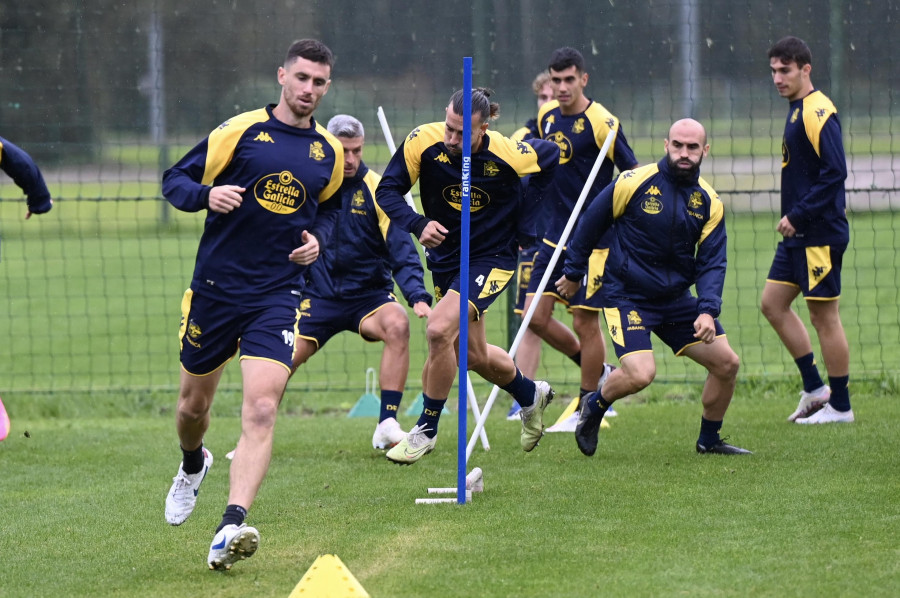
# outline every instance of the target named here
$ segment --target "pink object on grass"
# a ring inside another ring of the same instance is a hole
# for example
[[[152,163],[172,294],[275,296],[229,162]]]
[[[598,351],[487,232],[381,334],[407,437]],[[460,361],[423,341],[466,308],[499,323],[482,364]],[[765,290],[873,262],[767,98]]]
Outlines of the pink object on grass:
[[[0,441],[4,440],[8,436],[10,429],[10,421],[7,413],[1,399],[0,400]]]

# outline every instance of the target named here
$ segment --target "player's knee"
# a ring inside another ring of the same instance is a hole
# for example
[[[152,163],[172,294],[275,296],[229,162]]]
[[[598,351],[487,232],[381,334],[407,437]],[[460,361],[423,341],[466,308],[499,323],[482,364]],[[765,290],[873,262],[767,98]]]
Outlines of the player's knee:
[[[455,340],[455,331],[449,324],[436,320],[434,321],[429,321],[426,328],[426,338],[429,345],[436,345],[451,343]]]
[[[257,428],[274,428],[278,407],[279,401],[272,397],[261,397],[248,402],[245,398],[245,407],[242,411],[242,421],[245,426],[251,426]]]
[[[724,380],[736,380],[738,372],[741,368],[741,360],[734,351],[730,351],[709,368],[709,373]]]

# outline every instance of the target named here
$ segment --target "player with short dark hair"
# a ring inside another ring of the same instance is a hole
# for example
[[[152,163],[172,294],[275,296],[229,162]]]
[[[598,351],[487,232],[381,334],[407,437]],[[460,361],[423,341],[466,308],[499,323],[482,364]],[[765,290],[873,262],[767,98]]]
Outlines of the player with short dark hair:
[[[8,140],[0,137],[0,167],[22,190],[26,196],[28,210],[25,218],[29,219],[32,214],[44,214],[52,209],[53,202],[49,191],[39,168],[29,154]]]
[[[604,278],[604,317],[621,367],[617,369],[606,363],[597,392],[583,396],[575,436],[580,451],[588,456],[595,454],[603,414],[614,401],[648,387],[657,374],[650,332],[662,339],[678,356],[684,355],[705,367],[709,373],[701,395],[703,413],[696,447],[697,453],[750,454],[747,450],[726,443],[718,434],[733,395],[740,361],[730,346],[719,322],[727,260],[724,207],[717,193],[699,174],[701,162],[709,150],[703,125],[693,119],[685,119],[674,122],[665,141],[666,156],[660,162],[622,173],[613,185],[607,186],[588,207],[571,240],[562,276],[556,282],[557,291],[570,297],[581,284],[593,250],[600,238],[614,225]],[[696,298],[689,290],[696,286]]]
[[[613,140],[588,193],[584,208],[612,179],[614,168],[624,171],[636,167],[637,161],[628,143],[619,120],[603,106],[585,95],[584,91],[589,79],[581,53],[572,47],[562,47],[552,53],[548,68],[555,98],[541,107],[538,117],[540,138],[554,141],[560,148],[560,164],[549,192],[541,247],[533,265],[525,310],[537,299],[538,303],[529,327],[546,342],[578,364],[581,370],[579,397],[595,389],[602,373],[606,354],[605,340],[599,324],[599,312],[602,307],[600,288],[609,240],[605,238],[598,241],[587,274],[587,283],[573,296],[562,296],[549,284],[537,298],[537,289],[608,134],[613,135]],[[575,333],[552,316],[557,301],[566,304],[572,314]],[[564,247],[549,279],[553,281],[561,276],[566,253]]]
[[[847,423],[854,421],[849,392],[849,348],[839,312],[842,263],[850,236],[846,211],[845,182],[847,170],[840,123],[836,108],[829,98],[815,88],[810,78],[812,56],[808,45],[801,39],[791,36],[778,40],[768,52],[773,81],[779,94],[790,102],[782,143],[781,218],[775,229],[784,237],[778,244],[761,298],[761,311],[775,330],[799,369],[803,384],[799,405],[787,420],[800,424]],[[829,382],[825,385],[818,371],[809,334],[803,322],[790,306],[801,293],[806,301],[811,323],[816,330]]]
[[[330,86],[331,51],[317,40],[301,40],[292,46],[276,77],[283,90],[278,103],[229,118],[163,174],[163,195],[178,209],[189,212],[208,211],[191,284],[183,297],[180,335],[182,368],[176,422],[183,458],[166,500],[166,520],[174,526],[185,522],[195,506],[197,491],[214,458],[203,445],[215,392],[225,366],[239,350],[243,387],[241,434],[231,465],[228,504],[211,544],[207,561],[210,569],[228,569],[236,562],[256,553],[260,533],[243,522],[266,474],[271,457],[275,418],[291,369],[299,310],[297,297],[306,267],[314,262],[330,234],[341,205],[339,191],[343,178],[343,146],[313,119],[313,113]]]
[[[519,231],[518,235],[519,253],[516,280],[516,295],[514,313],[523,316],[534,260],[540,248],[543,228],[543,210],[535,210],[524,206],[519,215]],[[541,338],[528,327],[522,336],[515,359],[517,365],[526,377],[533,378],[539,366],[541,351]],[[532,90],[535,95],[538,109],[554,98],[549,73],[545,70],[538,73],[532,82]],[[528,120],[524,126],[513,133],[510,138],[517,140],[528,140],[540,137],[536,116]],[[520,407],[514,399],[507,415],[507,420],[518,420]],[[522,181],[527,186],[527,176]],[[537,230],[540,221],[541,233]]]
[[[423,268],[411,235],[394,226],[374,201],[375,190],[381,177],[367,167],[362,158],[365,135],[362,123],[351,115],[340,114],[328,121],[327,130],[337,137],[344,150],[343,184],[340,189],[342,207],[334,231],[319,257],[309,268],[302,297],[296,349],[293,362],[294,370],[304,363],[333,336],[343,331],[357,332],[367,342],[383,341],[384,345],[379,374],[381,410],[372,441],[374,449],[385,449],[394,446],[406,436],[396,418],[406,382],[409,368],[409,323],[407,313],[393,294],[394,279],[414,312],[420,319],[429,316],[432,297],[425,289]]]
[[[463,130],[463,92],[454,92],[445,111],[445,121],[421,125],[412,131],[394,154],[376,191],[376,202],[397,226],[414,234],[426,249],[427,266],[431,270],[437,301],[427,326],[428,355],[423,372],[423,413],[405,439],[387,453],[388,460],[411,465],[435,447],[438,420],[458,371],[457,343],[460,317],[461,185]],[[530,207],[536,209],[559,158],[556,145],[542,141],[514,141],[488,129],[490,120],[498,115],[499,105],[490,101],[490,90],[479,88],[472,90],[471,184],[468,318],[469,322],[468,367],[514,396],[522,406],[521,448],[531,452],[543,433],[543,411],[555,394],[548,383],[525,378],[505,350],[487,343],[483,314],[512,280],[517,260],[517,213],[521,205],[521,176],[532,175],[527,189]],[[416,213],[402,198],[418,179],[424,216]]]

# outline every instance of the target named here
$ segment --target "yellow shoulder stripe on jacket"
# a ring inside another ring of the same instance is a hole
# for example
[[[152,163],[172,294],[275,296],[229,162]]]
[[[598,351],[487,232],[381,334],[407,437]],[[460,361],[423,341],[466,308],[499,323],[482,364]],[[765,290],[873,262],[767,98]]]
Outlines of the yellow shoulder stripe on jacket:
[[[488,151],[513,168],[521,177],[530,174],[540,172],[537,153],[527,141],[518,141],[507,138],[499,133],[489,129],[486,133],[489,139]]]
[[[613,217],[618,218],[623,215],[628,204],[639,187],[649,178],[657,174],[659,170],[657,163],[653,163],[639,167],[639,168],[621,173],[615,183],[613,194]]]
[[[203,177],[201,181],[203,185],[211,185],[215,179],[227,166],[231,160],[236,146],[241,136],[247,129],[255,124],[269,120],[269,116],[266,109],[262,108],[237,115],[226,121],[208,136],[206,163]]]
[[[606,157],[613,162],[614,156],[615,140],[619,130],[619,122],[617,118],[598,102],[594,101],[587,109],[586,114],[594,132],[597,148],[601,150],[608,134],[612,135],[612,140],[607,151]]]
[[[331,176],[328,185],[323,189],[318,198],[320,204],[334,196],[338,191],[343,181],[343,168],[344,164],[343,147],[339,140],[333,135],[323,126],[317,122],[316,125],[316,131],[324,137],[332,148],[335,154],[335,159]]]
[[[820,146],[820,136],[822,128],[829,117],[837,112],[836,108],[829,98],[819,91],[817,91],[804,98],[803,103],[803,117],[804,125],[808,138],[817,154],[821,157]]]
[[[718,194],[710,184],[700,176],[699,181],[700,185],[710,198],[710,218],[704,225],[699,242],[701,245],[709,234],[719,226],[724,217],[724,205]]]
[[[416,127],[413,131],[409,133],[404,142],[404,156],[411,185],[416,183],[419,175],[421,166],[421,156],[431,146],[443,141],[444,137],[444,122],[435,122]]]
[[[382,238],[386,240],[390,221],[388,217],[378,204],[377,202],[373,201],[375,208],[378,225],[381,232]],[[369,170],[364,177],[363,181],[369,193],[370,197],[374,198],[377,186],[381,179],[379,174],[371,170]]]

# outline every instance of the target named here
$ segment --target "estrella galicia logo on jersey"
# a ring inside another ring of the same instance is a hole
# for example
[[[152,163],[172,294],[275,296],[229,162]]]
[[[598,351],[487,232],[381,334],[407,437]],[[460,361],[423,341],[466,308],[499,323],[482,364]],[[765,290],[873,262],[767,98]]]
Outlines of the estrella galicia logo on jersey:
[[[585,131],[584,117],[580,117],[573,124],[572,129],[572,133],[579,134]]]
[[[691,195],[688,201],[689,208],[696,209],[703,207],[703,201],[702,194],[698,191],[694,191]]]
[[[254,139],[254,141],[259,141],[266,142],[275,144],[274,141],[268,133],[262,130]]]
[[[322,143],[320,141],[316,141],[311,144],[309,150],[309,157],[317,161],[323,160],[326,156],[323,147]]]
[[[295,212],[306,202],[306,190],[300,181],[294,178],[290,171],[283,171],[280,173],[267,175],[259,180],[254,187],[254,195],[261,206],[271,212],[282,214],[289,214]]]
[[[799,106],[797,109],[796,107],[790,118],[790,123],[795,123],[797,120],[799,116],[800,110]]]
[[[500,170],[496,163],[492,161],[487,161],[484,165],[484,175],[486,176],[493,177],[499,174]]]
[[[790,153],[787,145],[783,137],[782,148],[782,168],[785,168],[789,164],[790,160]]]
[[[653,215],[658,214],[663,210],[663,205],[654,195],[654,189],[656,194],[660,194],[658,189],[652,186],[642,199],[640,206],[645,213]]]
[[[434,160],[442,163],[449,164],[451,163],[451,161],[447,155],[443,152],[441,152]]]
[[[470,186],[469,196],[470,200],[470,213],[479,211],[490,203],[490,197],[486,192],[479,188],[474,186]],[[456,184],[444,188],[442,194],[445,201],[458,211],[461,211],[462,203],[462,190],[460,184]]]
[[[572,157],[572,144],[571,142],[562,131],[556,131],[547,139],[558,145],[560,152],[560,157],[559,164],[566,164]]]

